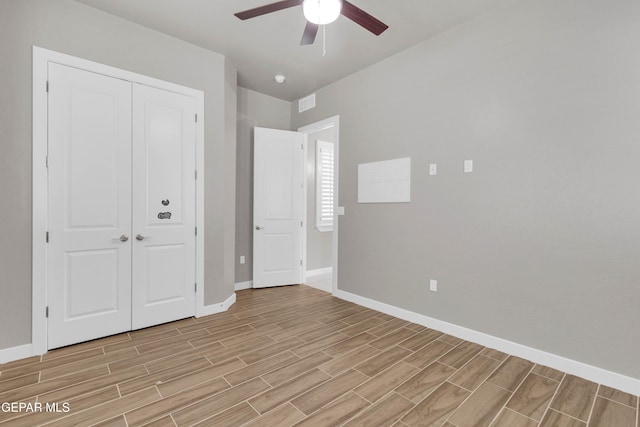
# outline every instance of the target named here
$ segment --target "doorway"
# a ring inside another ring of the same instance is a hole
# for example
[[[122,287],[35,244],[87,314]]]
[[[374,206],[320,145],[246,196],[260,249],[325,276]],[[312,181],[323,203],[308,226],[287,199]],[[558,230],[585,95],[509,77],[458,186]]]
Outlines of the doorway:
[[[303,230],[303,283],[333,293],[337,290],[338,216],[341,212],[338,206],[338,197],[339,133],[339,116],[334,116],[327,119],[299,128],[298,131],[304,134],[306,138],[305,151],[305,221],[306,225]]]

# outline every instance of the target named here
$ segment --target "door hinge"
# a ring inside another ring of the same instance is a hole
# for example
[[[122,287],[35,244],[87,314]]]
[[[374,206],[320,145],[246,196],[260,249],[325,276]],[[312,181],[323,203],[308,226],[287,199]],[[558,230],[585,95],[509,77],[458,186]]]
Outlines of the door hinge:
[[[197,283],[194,283],[194,292],[198,293],[197,292]]]
[[[49,241],[49,233],[47,230],[46,235],[46,243],[50,242]]]
[[[302,258],[300,261],[300,264],[302,267],[303,263]]]
[[[197,237],[198,234],[198,230],[196,226],[195,228],[195,234]]]
[[[300,221],[300,226],[303,227],[303,221]]]
[[[46,156],[45,159],[45,165],[47,169],[49,166],[48,160],[48,156]]]
[[[46,84],[46,91],[48,94],[49,90],[49,82],[47,79]]]
[[[195,114],[195,121],[197,124],[198,120],[198,116],[199,115]]]
[[[198,179],[198,174],[197,170],[196,170],[194,175],[196,180]]]
[[[45,315],[46,318],[50,317],[49,316],[49,308],[50,307],[46,306]]]
[[[304,150],[304,144],[301,144],[301,150]]]

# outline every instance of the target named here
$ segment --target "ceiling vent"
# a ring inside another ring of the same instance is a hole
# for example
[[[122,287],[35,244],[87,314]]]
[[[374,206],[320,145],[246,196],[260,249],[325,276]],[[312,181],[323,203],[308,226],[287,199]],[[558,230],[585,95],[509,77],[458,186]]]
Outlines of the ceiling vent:
[[[315,108],[316,104],[316,98],[315,94],[313,94],[299,100],[299,113]]]

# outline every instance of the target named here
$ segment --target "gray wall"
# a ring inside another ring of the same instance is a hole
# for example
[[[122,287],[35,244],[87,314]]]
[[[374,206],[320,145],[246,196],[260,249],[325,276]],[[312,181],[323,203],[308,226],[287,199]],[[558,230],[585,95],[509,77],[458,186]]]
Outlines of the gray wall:
[[[316,215],[316,140],[320,140],[328,142],[334,142],[334,129],[332,128],[317,132],[308,134],[306,174],[307,174],[307,238],[306,269],[307,271],[331,267],[333,261],[332,254],[333,232],[321,232],[315,227]]]
[[[0,5],[0,53],[2,60],[0,79],[2,83],[0,109],[0,196],[3,206],[0,246],[0,350],[31,342],[31,211],[32,207],[31,184],[31,106],[32,46],[36,45],[205,91],[206,234],[205,239],[205,300],[207,304],[222,302],[232,294],[234,281],[235,147],[235,71],[222,56],[79,4],[64,0],[1,0]]]
[[[235,254],[235,274],[237,283],[248,281],[252,280],[253,247],[252,243],[253,211],[253,127],[263,127],[289,130],[291,122],[290,103],[276,98],[247,89],[238,87],[237,118],[236,177],[237,184],[235,205],[236,211],[235,237],[236,241]],[[246,263],[242,266],[239,260],[241,255],[246,257]]]
[[[639,379],[640,336],[637,328],[640,321],[640,184],[640,77],[640,3],[636,0],[527,0],[451,30],[316,92],[318,108],[299,115],[292,105],[293,128],[340,114],[340,205],[346,206],[346,215],[339,219],[339,289]],[[406,156],[412,158],[412,199],[410,204],[357,204],[357,164]],[[475,172],[462,174],[464,159],[474,159]],[[427,292],[429,278],[438,279],[438,293]],[[438,163],[438,176],[428,176],[428,163]]]

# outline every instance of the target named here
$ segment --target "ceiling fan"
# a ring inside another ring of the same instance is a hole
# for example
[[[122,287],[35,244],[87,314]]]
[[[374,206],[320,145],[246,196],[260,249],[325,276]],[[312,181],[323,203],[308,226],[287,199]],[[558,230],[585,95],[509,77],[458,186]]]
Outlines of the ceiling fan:
[[[340,14],[348,18],[354,22],[368,30],[377,36],[386,30],[388,26],[371,15],[346,0],[283,0],[241,12],[235,13],[235,16],[242,20],[248,19],[296,6],[302,5],[304,14],[307,21],[300,44],[305,45],[313,44],[317,34],[319,25],[327,24],[336,20]]]

